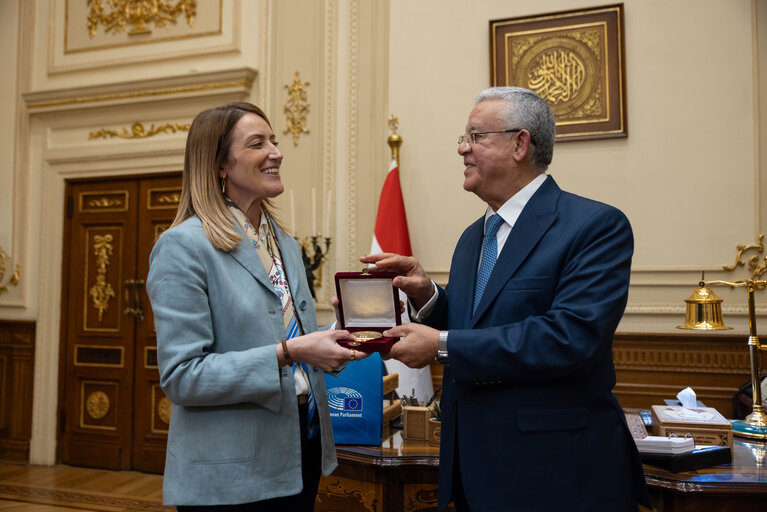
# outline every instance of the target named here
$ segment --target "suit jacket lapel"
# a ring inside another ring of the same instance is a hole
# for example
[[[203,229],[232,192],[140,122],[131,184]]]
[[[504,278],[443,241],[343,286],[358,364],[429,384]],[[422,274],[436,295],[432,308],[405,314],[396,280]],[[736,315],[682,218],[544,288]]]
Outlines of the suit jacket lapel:
[[[553,178],[549,176],[527,203],[516,222],[508,237],[491,274],[476,312],[472,318],[472,328],[492,303],[505,284],[515,273],[521,264],[525,260],[541,238],[554,222],[557,216],[557,201],[561,192]]]
[[[474,294],[479,263],[479,258],[483,240],[484,230],[484,216],[467,228],[461,247],[456,249],[451,269],[462,269],[458,272],[451,272],[449,285],[450,295],[454,297],[468,297],[467,301],[462,300],[458,303],[467,305],[460,314],[460,326],[467,326],[471,323]]]
[[[300,288],[301,281],[299,271],[306,271],[303,262],[294,257],[294,252],[289,250],[289,244],[296,243],[290,236],[282,232],[277,226],[273,224],[273,231],[276,233],[284,268],[294,302]]]
[[[235,225],[235,227],[241,237],[241,241],[235,249],[228,253],[252,275],[260,283],[273,293],[275,293],[266,271],[256,252],[252,246],[249,238],[240,225]]]

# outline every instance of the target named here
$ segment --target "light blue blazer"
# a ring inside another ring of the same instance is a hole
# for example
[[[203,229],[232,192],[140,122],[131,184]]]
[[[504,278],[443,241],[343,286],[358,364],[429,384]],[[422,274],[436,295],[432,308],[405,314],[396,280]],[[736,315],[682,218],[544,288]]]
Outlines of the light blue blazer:
[[[205,237],[199,218],[193,217],[161,235],[151,254],[147,288],[155,318],[161,388],[173,404],[168,439],[164,484],[164,503],[178,505],[237,504],[296,494],[302,489],[299,418],[293,375],[290,367],[279,368],[275,348],[284,334],[281,304],[257,255],[244,232],[238,227],[243,242],[229,253],[215,249]],[[317,330],[315,312],[297,242],[275,228],[297,313],[306,334]],[[323,372],[309,365],[309,379],[314,392],[321,429],[323,474],[329,475],[337,465]]]

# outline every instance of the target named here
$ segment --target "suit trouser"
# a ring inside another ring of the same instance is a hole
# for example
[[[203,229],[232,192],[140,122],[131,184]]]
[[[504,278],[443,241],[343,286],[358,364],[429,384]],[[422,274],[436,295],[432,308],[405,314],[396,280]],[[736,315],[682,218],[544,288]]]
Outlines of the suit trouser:
[[[453,464],[452,487],[452,498],[454,506],[457,512],[471,512],[465,495],[460,466],[460,458],[458,445],[457,420],[455,427],[456,430],[454,446]]]

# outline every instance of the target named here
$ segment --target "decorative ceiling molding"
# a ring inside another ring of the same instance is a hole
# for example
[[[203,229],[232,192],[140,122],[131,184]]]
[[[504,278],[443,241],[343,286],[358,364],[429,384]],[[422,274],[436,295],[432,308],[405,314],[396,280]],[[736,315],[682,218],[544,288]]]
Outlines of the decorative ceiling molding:
[[[75,110],[85,108],[160,101],[165,102],[172,98],[183,98],[231,94],[244,98],[248,97],[257,73],[253,68],[239,68],[212,72],[197,73],[180,76],[143,80],[139,80],[94,86],[88,86],[26,93],[22,95],[28,109],[34,114]]]

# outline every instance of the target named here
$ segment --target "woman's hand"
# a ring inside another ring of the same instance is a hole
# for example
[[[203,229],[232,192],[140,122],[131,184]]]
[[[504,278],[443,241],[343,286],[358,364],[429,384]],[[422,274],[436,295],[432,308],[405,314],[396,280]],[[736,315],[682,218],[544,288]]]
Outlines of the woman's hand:
[[[318,367],[324,371],[331,371],[347,361],[366,358],[368,354],[353,349],[349,349],[337,344],[336,340],[349,340],[353,337],[345,330],[327,330],[323,331],[316,331],[310,334],[287,340],[288,350],[293,361],[302,361]]]

